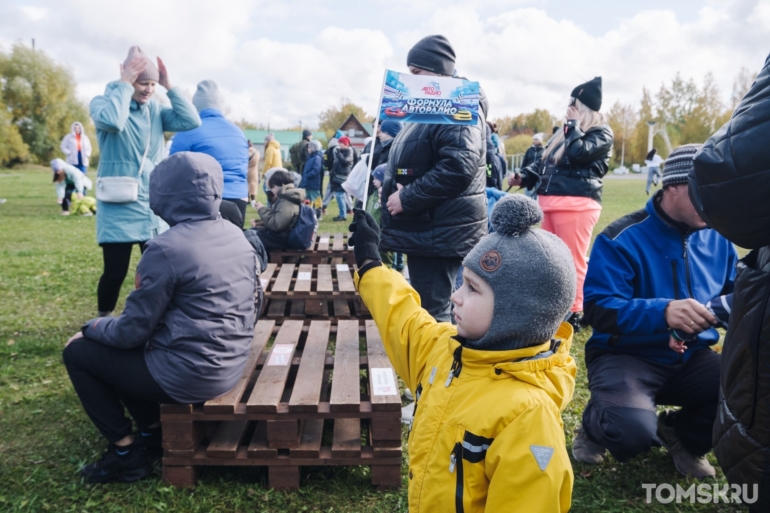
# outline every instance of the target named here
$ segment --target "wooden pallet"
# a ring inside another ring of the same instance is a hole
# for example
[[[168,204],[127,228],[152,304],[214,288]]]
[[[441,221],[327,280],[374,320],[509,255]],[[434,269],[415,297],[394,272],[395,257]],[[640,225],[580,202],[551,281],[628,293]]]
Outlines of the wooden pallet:
[[[299,488],[300,468],[304,466],[353,465],[371,465],[372,482],[378,489],[397,488],[401,482],[401,404],[395,374],[384,351],[378,330],[372,321],[342,320],[333,326],[331,321],[313,321],[307,326],[301,321],[287,321],[279,327],[271,320],[262,319],[258,322],[244,373],[231,391],[202,405],[161,405],[161,417],[163,432],[163,479],[178,488],[195,486],[198,469],[203,466],[267,466],[269,486],[280,489]],[[366,382],[362,385],[361,370],[366,371]],[[275,340],[269,349],[265,349],[273,335]]]
[[[348,233],[318,233],[316,239],[312,247],[305,250],[296,250],[292,249],[280,250],[270,250],[270,262],[280,264],[286,263],[329,264],[333,263],[332,259],[337,258],[341,258],[343,262],[347,262],[351,266],[355,264],[354,254],[348,245]]]
[[[296,264],[288,263],[280,264],[270,263],[260,277],[265,295],[265,305],[262,316],[281,322],[286,319],[332,319],[371,318],[369,313],[354,286],[354,274],[357,268],[346,263],[326,264]]]

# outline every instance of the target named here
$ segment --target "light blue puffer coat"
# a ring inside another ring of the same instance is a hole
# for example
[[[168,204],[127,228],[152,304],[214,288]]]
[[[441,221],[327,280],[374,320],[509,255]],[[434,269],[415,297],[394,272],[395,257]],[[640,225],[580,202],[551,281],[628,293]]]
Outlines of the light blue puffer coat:
[[[97,243],[131,242],[146,241],[157,235],[160,227],[159,219],[149,208],[149,177],[151,172],[164,156],[165,152],[164,132],[177,132],[190,130],[200,126],[201,122],[195,107],[182,96],[179,88],[173,88],[167,92],[172,107],[166,107],[153,100],[141,106],[131,98],[135,89],[130,84],[120,81],[115,81],[108,84],[104,95],[95,97],[90,104],[90,114],[96,127],[100,151],[100,157],[97,177],[114,176],[137,177],[148,138],[150,143],[139,186],[138,201],[130,203],[104,203],[98,200]]]

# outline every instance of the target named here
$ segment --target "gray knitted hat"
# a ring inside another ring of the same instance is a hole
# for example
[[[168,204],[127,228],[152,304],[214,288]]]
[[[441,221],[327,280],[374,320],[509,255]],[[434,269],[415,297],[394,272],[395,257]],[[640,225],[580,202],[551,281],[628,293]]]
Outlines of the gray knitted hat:
[[[467,342],[470,348],[489,350],[507,350],[528,347],[549,341],[557,330],[573,302],[576,291],[576,270],[570,251],[561,239],[551,233],[531,227],[542,220],[543,214],[537,203],[521,194],[510,194],[498,201],[491,214],[491,222],[494,232],[484,237],[463,260],[463,265],[486,281],[494,291],[494,310],[492,323],[489,330],[481,339]]]
[[[193,104],[199,112],[208,109],[213,109],[222,110],[222,99],[217,84],[212,80],[202,80],[197,86],[197,88],[192,100]]]
[[[688,183],[688,175],[693,169],[695,156],[702,146],[702,144],[688,144],[676,148],[668,157],[665,161],[662,176],[662,184],[663,188],[673,185]]]
[[[133,59],[138,57],[146,61],[146,69],[137,77],[136,81],[138,82],[146,80],[159,81],[159,71],[155,63],[148,57],[143,52],[139,46],[131,46],[128,55],[124,63],[124,67],[128,66]]]

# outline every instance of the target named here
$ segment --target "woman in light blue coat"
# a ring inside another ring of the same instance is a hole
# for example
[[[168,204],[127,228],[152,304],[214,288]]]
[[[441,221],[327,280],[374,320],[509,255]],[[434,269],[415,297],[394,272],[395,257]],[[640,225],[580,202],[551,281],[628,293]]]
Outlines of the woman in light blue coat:
[[[96,193],[98,203],[97,230],[97,241],[103,251],[104,271],[98,286],[98,310],[100,316],[108,315],[115,308],[121,286],[127,273],[133,244],[139,244],[142,251],[145,242],[157,235],[161,227],[159,218],[149,209],[149,176],[156,164],[163,160],[165,144],[163,132],[175,132],[191,130],[201,125],[197,110],[182,95],[180,90],[171,86],[165,66],[159,57],[157,66],[135,45],[129,51],[128,57],[122,66],[120,80],[108,84],[104,95],[95,97],[90,103],[90,114],[95,124],[101,153],[97,176]],[[98,180],[105,177],[129,177],[138,179],[138,192],[136,201],[118,203],[103,201],[112,185]],[[166,107],[151,99],[157,82],[166,89],[172,107]]]

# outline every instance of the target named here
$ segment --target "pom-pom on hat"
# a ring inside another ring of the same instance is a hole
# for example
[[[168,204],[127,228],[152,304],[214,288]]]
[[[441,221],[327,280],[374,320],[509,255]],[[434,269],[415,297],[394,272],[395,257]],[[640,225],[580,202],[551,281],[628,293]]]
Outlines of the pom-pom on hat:
[[[159,71],[155,63],[148,57],[144,54],[139,46],[132,46],[129,50],[128,56],[124,62],[124,67],[128,66],[133,59],[138,57],[144,59],[146,63],[146,69],[137,77],[136,82],[147,80],[158,81],[159,79]]]
[[[592,110],[599,111],[602,104],[602,77],[595,77],[595,78],[574,88],[571,94],[571,97],[575,98]]]
[[[662,176],[662,184],[663,188],[673,185],[684,184],[688,184],[688,174],[694,169],[694,159],[696,154],[702,146],[702,144],[688,144],[676,148],[668,157],[665,161]]]
[[[563,241],[553,234],[533,227],[543,219],[542,211],[536,202],[520,194],[510,194],[499,200],[493,209],[490,219],[494,232],[482,238],[464,260],[463,265],[488,283],[494,292],[494,310],[492,323],[489,330],[481,339],[467,341],[469,348],[488,350],[510,350],[541,344],[551,339],[559,327],[574,300],[576,288],[576,273],[571,253]]]

